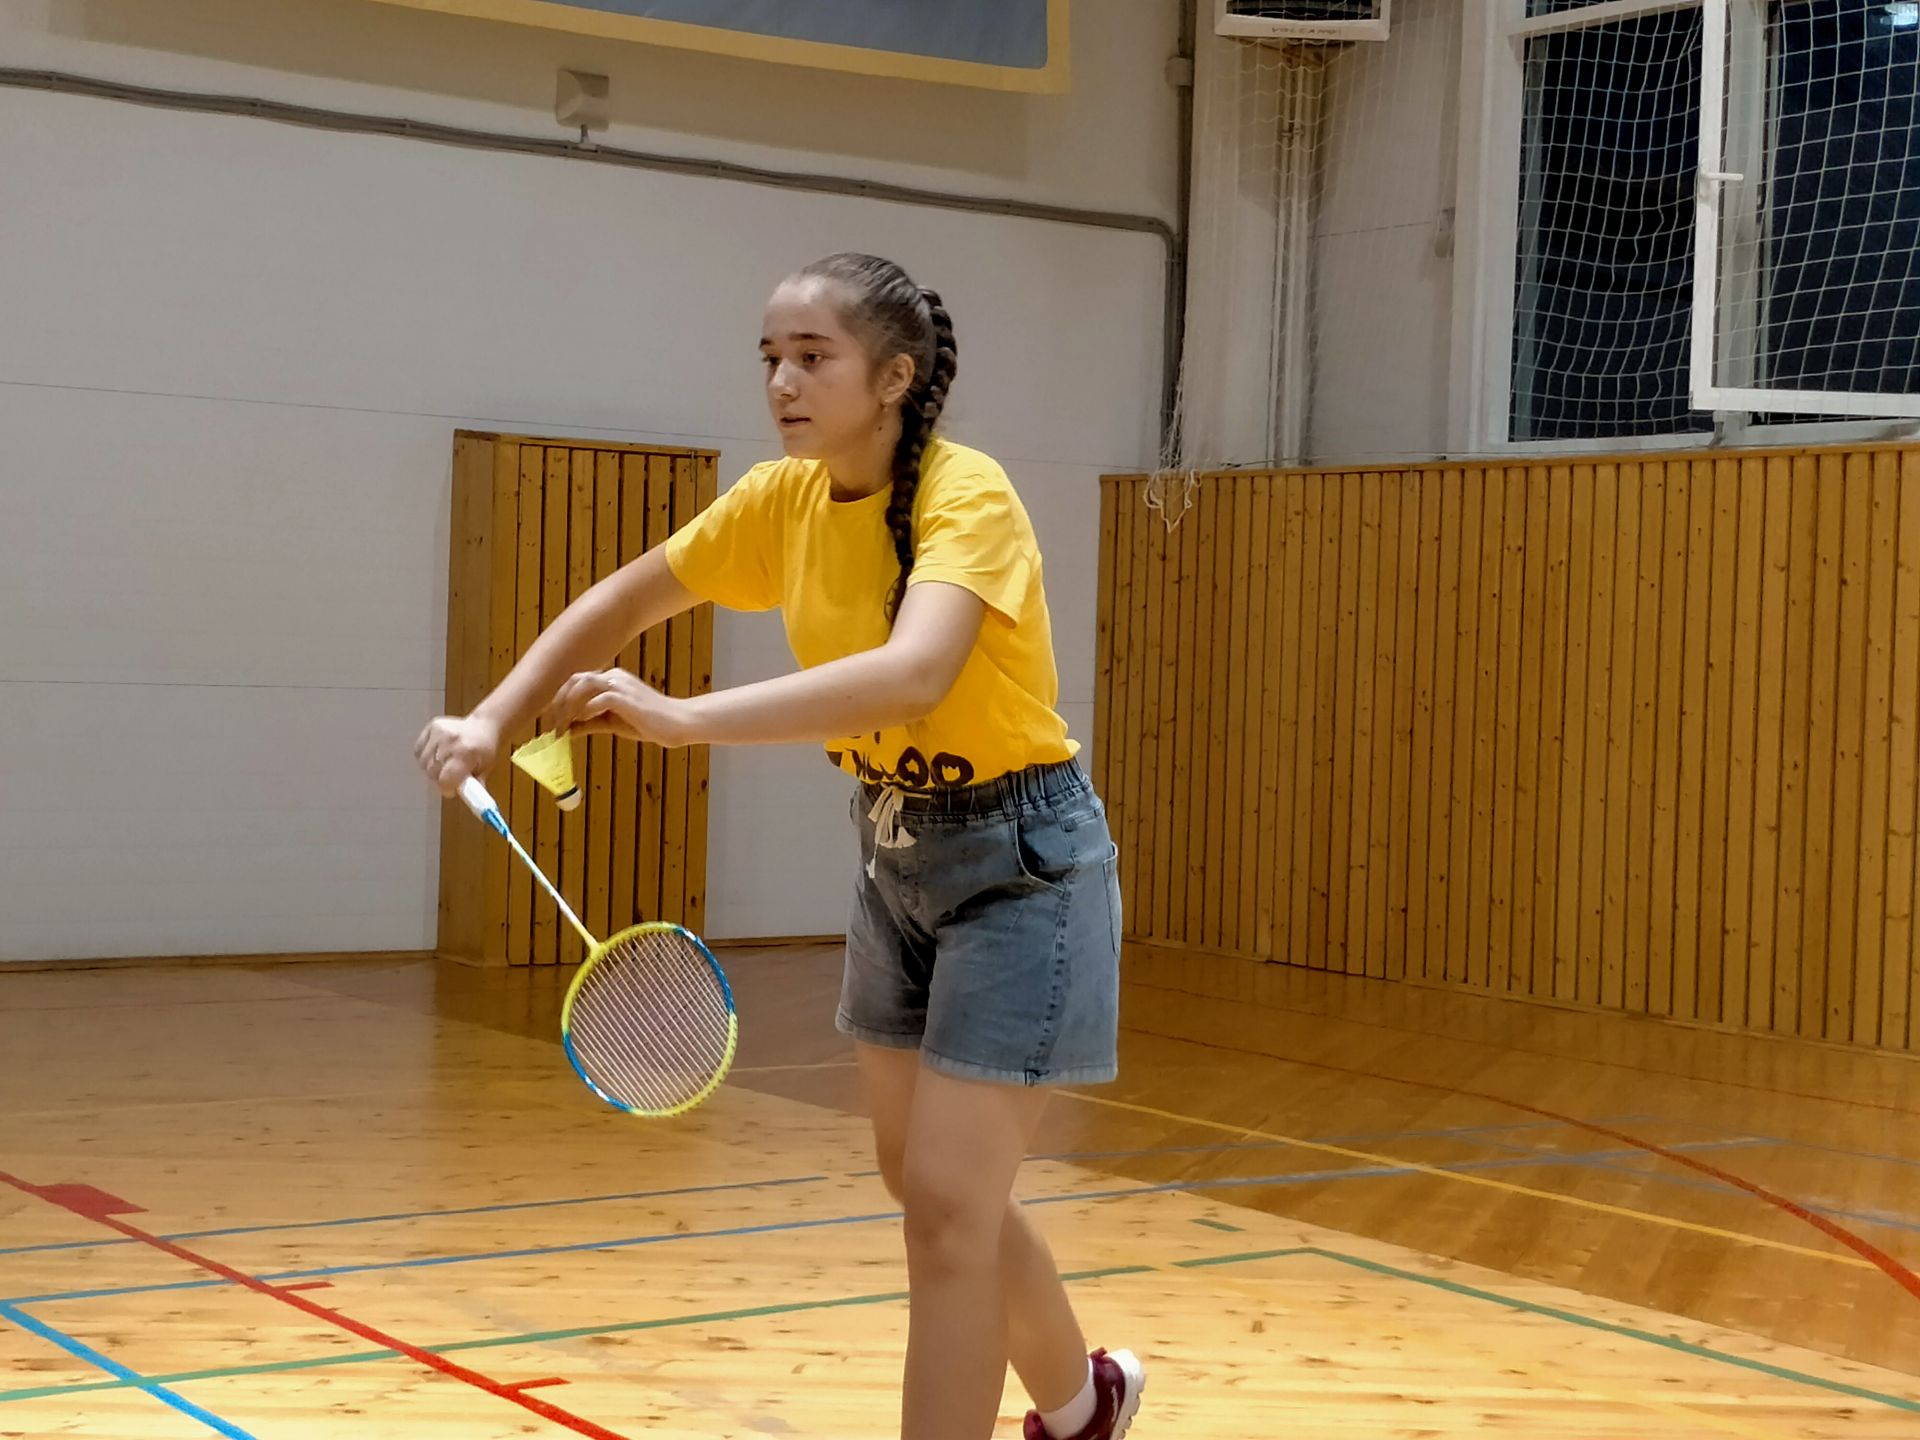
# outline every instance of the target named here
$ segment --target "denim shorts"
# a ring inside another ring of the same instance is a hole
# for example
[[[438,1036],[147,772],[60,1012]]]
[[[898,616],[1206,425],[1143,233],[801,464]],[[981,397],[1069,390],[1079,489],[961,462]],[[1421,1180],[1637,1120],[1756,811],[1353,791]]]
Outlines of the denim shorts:
[[[1116,855],[1102,802],[1076,762],[1036,766],[980,785],[925,794],[893,792],[897,818],[873,814],[884,788],[863,785],[852,798],[861,860],[850,920],[838,1029],[859,1042],[920,1051],[923,1065],[958,1077],[1023,1085],[1104,1083],[1116,1077],[1121,908]]]

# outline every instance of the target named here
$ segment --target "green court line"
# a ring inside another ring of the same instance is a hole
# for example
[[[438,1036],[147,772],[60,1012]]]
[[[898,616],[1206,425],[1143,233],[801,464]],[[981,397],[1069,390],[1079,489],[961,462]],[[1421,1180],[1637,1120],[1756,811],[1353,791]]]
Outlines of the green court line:
[[[1170,1268],[1190,1270],[1304,1256],[1312,1256],[1391,1278],[1653,1345],[1699,1359],[1719,1363],[1906,1412],[1920,1413],[1917,1401],[1719,1351],[1655,1333],[1319,1247],[1300,1246],[1173,1261]],[[423,1347],[437,1354],[545,1343],[605,1335],[672,1328],[906,1301],[906,1290],[871,1294],[483,1338]],[[401,1352],[383,1349],[319,1357],[146,1376],[147,1382],[167,1385],[398,1359]],[[83,1382],[0,1391],[0,1403],[132,1388],[128,1381]],[[1132,1265],[1075,1272],[1061,1276],[1070,1283],[1152,1273],[1158,1266]]]
[[[1231,1233],[1244,1233],[1243,1228],[1208,1218],[1197,1218],[1193,1221],[1195,1225],[1222,1232]]]
[[[1296,1247],[1174,1262],[1176,1267],[1187,1269],[1311,1255],[1384,1276],[1407,1281],[1554,1320],[1647,1343],[1697,1358],[1709,1360],[1858,1399],[1873,1401],[1898,1410],[1920,1414],[1920,1402],[1720,1351],[1667,1336],[1449,1280],[1402,1269],[1388,1264],[1317,1247]]]

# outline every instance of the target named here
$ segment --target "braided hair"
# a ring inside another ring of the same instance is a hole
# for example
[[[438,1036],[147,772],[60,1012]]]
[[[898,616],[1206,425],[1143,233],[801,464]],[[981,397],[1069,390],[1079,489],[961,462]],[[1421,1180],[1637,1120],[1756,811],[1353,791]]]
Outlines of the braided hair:
[[[845,290],[844,318],[862,339],[872,363],[879,364],[898,354],[906,354],[914,364],[914,377],[901,403],[901,432],[891,461],[892,488],[885,519],[901,569],[885,605],[889,623],[897,616],[914,563],[912,518],[923,460],[957,371],[957,348],[952,319],[937,292],[916,285],[898,264],[878,257],[848,252],[833,255],[805,267],[797,277],[833,281]]]

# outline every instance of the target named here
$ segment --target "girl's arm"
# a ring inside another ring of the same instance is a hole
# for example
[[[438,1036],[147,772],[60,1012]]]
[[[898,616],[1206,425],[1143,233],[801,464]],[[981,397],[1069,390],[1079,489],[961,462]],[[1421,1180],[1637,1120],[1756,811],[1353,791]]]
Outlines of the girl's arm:
[[[538,637],[497,688],[477,706],[472,714],[492,722],[504,734],[515,733],[539,716],[568,678],[590,667],[607,664],[636,637],[698,604],[700,599],[680,582],[668,565],[665,546],[657,546],[584,592]]]
[[[429,776],[449,795],[470,775],[486,772],[496,762],[502,737],[524,729],[553,699],[565,680],[592,665],[604,665],[637,636],[697,604],[699,599],[671,573],[664,547],[656,547],[591,587],[569,606],[536,640],[497,687],[466,717],[441,717],[427,725],[416,745],[416,756]]]
[[[987,609],[984,602],[964,587],[933,581],[909,588],[889,639],[880,647],[786,676],[687,699],[664,697],[624,671],[609,671],[578,675],[557,695],[551,716],[555,727],[570,724],[583,733],[612,733],[670,746],[698,743],[741,745],[814,741],[880,730],[925,717],[950,693],[975,645]]]

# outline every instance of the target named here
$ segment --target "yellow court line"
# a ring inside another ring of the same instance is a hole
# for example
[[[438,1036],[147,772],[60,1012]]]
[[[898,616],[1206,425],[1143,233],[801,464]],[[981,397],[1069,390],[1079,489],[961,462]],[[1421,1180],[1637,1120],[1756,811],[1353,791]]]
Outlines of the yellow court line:
[[[798,1071],[815,1071],[845,1068],[852,1068],[858,1063],[850,1059],[818,1062],[802,1062],[733,1067],[732,1074],[743,1075]]]
[[[1067,1097],[1098,1106],[1262,1140],[1378,1165],[1384,1165],[1512,1194],[1524,1195],[1601,1213],[1865,1269],[1879,1268],[1863,1257],[1823,1250],[1559,1192],[1531,1187],[1478,1174],[1456,1171],[1394,1156],[1212,1120],[1071,1090],[1060,1092]]]

